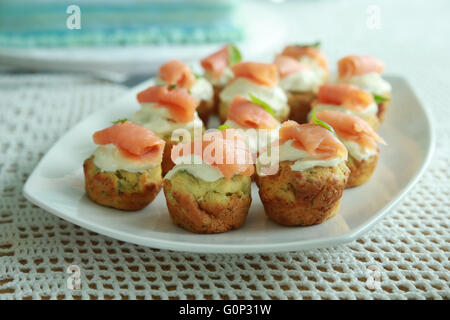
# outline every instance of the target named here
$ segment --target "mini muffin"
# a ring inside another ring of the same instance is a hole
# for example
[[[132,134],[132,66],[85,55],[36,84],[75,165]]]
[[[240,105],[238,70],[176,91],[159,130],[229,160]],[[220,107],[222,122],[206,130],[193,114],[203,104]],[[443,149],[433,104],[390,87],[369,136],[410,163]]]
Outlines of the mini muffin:
[[[381,123],[384,120],[386,112],[389,106],[389,102],[391,97],[391,86],[387,81],[383,79],[381,75],[384,69],[384,64],[379,60],[371,56],[359,55],[353,55],[342,58],[338,62],[338,81],[342,83],[348,83],[356,85],[356,86],[373,94],[378,105],[378,111],[377,115]]]
[[[162,172],[164,176],[174,165],[170,157],[172,146],[180,141],[180,133],[185,138],[192,139],[195,134],[201,135],[203,130],[203,124],[196,112],[196,109],[199,103],[193,96],[189,94],[188,90],[183,88],[172,88],[168,86],[152,86],[137,94],[137,100],[141,105],[141,109],[131,116],[131,121],[149,129],[166,142],[162,163]]]
[[[220,131],[207,132],[202,138],[194,140],[193,144],[180,144],[172,149],[172,157],[177,165],[164,177],[164,192],[170,216],[175,224],[191,232],[198,233],[220,233],[240,228],[244,223],[251,204],[251,179],[254,169],[250,153],[243,139],[232,128]],[[196,144],[200,144],[200,148],[195,148]]]
[[[235,77],[232,81],[227,84],[220,94],[219,113],[219,117],[222,122],[226,121],[228,113],[228,108],[236,95],[242,95],[246,97],[252,96],[257,99],[264,101],[272,107],[274,114],[274,118],[280,121],[286,120],[289,114],[289,107],[287,103],[287,97],[284,91],[278,85],[278,73],[275,65],[271,64],[251,62],[240,62],[231,67]]]
[[[214,93],[214,111],[217,112],[219,103],[219,95],[225,86],[234,76],[231,66],[241,61],[241,55],[238,49],[234,46],[230,44],[227,44],[219,50],[201,60],[201,65],[204,70],[204,77],[213,85]]]
[[[214,92],[213,87],[210,82],[203,77],[196,76],[188,66],[179,60],[171,60],[159,68],[159,76],[155,79],[156,84],[163,85],[175,86],[189,90],[189,92],[195,99],[199,101],[199,104],[197,108],[198,115],[206,127],[209,117],[214,112]]]
[[[161,166],[162,155],[165,142],[148,129],[127,121],[123,121],[103,130],[96,132],[93,137],[95,143],[99,145],[93,154],[84,163],[85,186],[87,194],[91,200],[101,205],[129,211],[142,209],[152,202],[162,187]]]
[[[316,101],[312,104],[317,113],[318,112],[326,110],[332,110],[354,115],[360,117],[376,130],[378,128],[379,122],[377,115],[378,111],[378,107],[373,97],[369,92],[359,89],[357,86],[349,84],[334,84],[328,83],[321,86],[319,89]]]
[[[372,175],[376,167],[379,157],[380,151],[376,144],[378,142],[385,144],[384,140],[363,120],[353,115],[346,114],[331,110],[328,110],[317,113],[316,118],[332,126],[341,142],[346,146],[349,154],[346,164],[350,170],[350,175],[346,187],[354,187],[365,183]]]
[[[226,122],[224,124],[225,127],[240,129],[242,135],[243,135],[252,154],[256,159],[259,150],[264,149],[275,140],[278,138],[278,130],[280,123],[272,116],[273,112],[269,105],[262,101],[253,101],[241,95],[236,95],[230,106]]]
[[[289,119],[301,123],[307,123],[307,116],[311,109],[312,102],[315,100],[318,88],[327,81],[329,73],[327,60],[324,54],[315,46],[305,46],[295,45],[286,47],[281,54],[276,57],[274,62],[278,69],[280,77],[280,87],[287,93],[290,110]]]
[[[283,123],[279,132],[278,153],[272,150],[272,154],[278,157],[277,161],[265,162],[263,153],[257,158],[257,166],[259,194],[267,216],[271,219],[280,224],[288,226],[304,226],[322,223],[337,212],[343,192],[347,183],[349,171],[345,163],[347,156],[347,151],[345,147],[332,132],[316,124],[299,124],[293,121]],[[279,165],[274,169],[273,163]]]

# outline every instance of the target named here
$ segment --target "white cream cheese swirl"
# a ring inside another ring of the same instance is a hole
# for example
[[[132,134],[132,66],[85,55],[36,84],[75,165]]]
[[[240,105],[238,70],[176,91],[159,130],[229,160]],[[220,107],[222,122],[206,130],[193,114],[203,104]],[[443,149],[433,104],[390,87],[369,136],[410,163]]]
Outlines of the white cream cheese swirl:
[[[315,167],[335,167],[347,160],[340,157],[336,157],[328,159],[321,159],[317,157],[312,155],[305,151],[292,146],[293,140],[288,140],[283,144],[279,146],[278,159],[279,162],[288,161],[296,161],[290,166],[292,171],[305,171]],[[265,153],[257,159],[256,164],[256,168],[259,175],[265,175],[261,169],[265,165],[261,162],[261,158],[264,157],[267,159],[271,157],[266,155]]]
[[[366,160],[373,156],[377,154],[377,150],[375,149],[367,148],[361,145],[354,141],[340,139],[341,141],[347,149],[350,156],[351,156],[358,161],[361,161]]]
[[[339,82],[352,84],[358,86],[358,87],[371,93],[383,96],[391,93],[392,87],[387,81],[383,79],[379,73],[374,72],[372,73],[368,73],[366,74],[353,76],[347,79],[338,79]]]
[[[164,177],[164,179],[170,180],[175,173],[179,171],[185,171],[197,178],[207,182],[213,182],[225,177],[217,167],[205,163],[201,157],[197,155],[189,155],[187,156],[182,156],[175,159],[175,165]]]
[[[226,67],[222,72],[220,76],[219,77],[215,77],[211,72],[207,71],[205,71],[204,76],[213,86],[222,87],[224,87],[228,82],[234,78],[234,74],[230,67]]]
[[[102,170],[108,172],[114,172],[118,170],[123,170],[131,172],[143,172],[153,168],[161,163],[161,158],[153,159],[152,161],[148,161],[136,159],[129,158],[124,156],[116,146],[112,144],[105,145],[100,145],[93,153],[94,157],[93,161],[96,166]]]
[[[228,106],[229,106],[236,95],[242,95],[250,99],[249,95],[250,93],[256,97],[264,101],[269,104],[275,113],[279,114],[288,107],[287,102],[287,97],[284,91],[278,86],[271,88],[257,84],[245,78],[237,78],[224,88],[220,94],[220,98],[221,102]]]
[[[191,95],[196,99],[200,101],[208,101],[212,99],[214,94],[213,87],[211,83],[206,79],[202,77],[198,78],[197,78],[193,86],[189,90]],[[158,77],[156,78],[155,79],[155,84],[158,85],[166,85],[168,84]]]
[[[159,106],[155,103],[143,103],[140,110],[135,113],[131,116],[130,120],[135,123],[143,126],[153,131],[157,135],[162,138],[166,137],[172,133],[175,129],[183,128],[188,130],[192,132],[196,128],[202,128],[203,124],[201,120],[198,116],[197,112],[194,113],[194,120],[190,122],[185,123],[179,122],[175,122],[172,118],[167,108],[163,106]]]

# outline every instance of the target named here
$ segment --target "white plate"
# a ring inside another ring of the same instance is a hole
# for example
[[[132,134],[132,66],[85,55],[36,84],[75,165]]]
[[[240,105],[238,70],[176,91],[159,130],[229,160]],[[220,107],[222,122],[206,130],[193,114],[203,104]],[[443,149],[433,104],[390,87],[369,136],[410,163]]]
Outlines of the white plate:
[[[378,166],[371,180],[362,186],[345,191],[339,213],[322,224],[308,227],[283,227],[267,220],[255,185],[251,186],[253,201],[246,223],[241,229],[217,235],[200,235],[190,233],[172,224],[168,214],[163,192],[146,208],[136,213],[127,213],[99,206],[89,200],[85,194],[82,162],[96,149],[91,137],[95,131],[110,125],[111,121],[121,118],[127,117],[139,108],[135,98],[136,93],[149,84],[147,83],[137,86],[111,107],[102,109],[81,122],[61,138],[43,158],[27,181],[23,193],[30,201],[61,218],[93,231],[124,241],[157,248],[184,251],[211,253],[245,253],[287,251],[332,246],[353,240],[368,230],[399,201],[418,179],[429,161],[434,145],[434,139],[429,116],[412,91],[406,81],[398,77],[387,77],[393,86],[393,98],[386,120],[381,127],[380,133],[390,145],[382,148]]]

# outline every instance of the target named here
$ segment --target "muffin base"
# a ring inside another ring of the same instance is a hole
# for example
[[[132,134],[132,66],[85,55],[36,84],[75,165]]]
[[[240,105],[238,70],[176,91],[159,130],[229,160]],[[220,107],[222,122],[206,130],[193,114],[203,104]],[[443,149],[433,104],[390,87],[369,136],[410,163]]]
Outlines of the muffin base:
[[[214,105],[214,98],[209,99],[211,100],[202,100],[196,110],[198,114],[204,125],[205,126],[207,126],[209,119],[210,115],[214,112],[215,103]]]
[[[380,153],[378,149],[376,156],[375,155],[371,157],[366,160],[359,161],[353,158],[350,154],[346,163],[346,164],[350,170],[350,174],[347,183],[346,188],[350,188],[358,186],[368,181],[372,175],[377,165],[379,158]]]
[[[280,167],[277,174],[268,176],[259,176],[257,182],[258,187],[261,200],[265,209],[266,215],[272,220],[282,225],[289,226],[307,226],[321,223],[328,219],[336,213],[339,207],[341,198],[346,185],[350,171],[344,163],[336,167],[315,167],[309,170],[300,172],[291,170],[290,166],[295,162],[292,161],[285,161],[280,163]]]
[[[308,122],[308,115],[312,108],[312,104],[316,97],[316,93],[312,92],[288,92],[288,103],[290,110],[289,119],[295,121],[300,124]]]
[[[180,172],[173,175],[170,180],[164,179],[164,192],[169,213],[172,220],[175,224],[193,233],[211,234],[220,233],[240,228],[244,223],[248,213],[251,203],[250,177],[236,176],[231,180],[238,179],[232,182],[223,178],[215,182],[206,182],[196,178],[186,172]],[[232,183],[231,189],[227,184]]]
[[[134,173],[123,170],[119,170],[115,172],[105,172],[98,168],[93,161],[94,157],[92,156],[85,160],[83,165],[85,180],[85,187],[87,194],[91,200],[101,205],[127,211],[134,211],[142,209],[152,202],[159,192],[162,186],[161,165],[140,173]]]

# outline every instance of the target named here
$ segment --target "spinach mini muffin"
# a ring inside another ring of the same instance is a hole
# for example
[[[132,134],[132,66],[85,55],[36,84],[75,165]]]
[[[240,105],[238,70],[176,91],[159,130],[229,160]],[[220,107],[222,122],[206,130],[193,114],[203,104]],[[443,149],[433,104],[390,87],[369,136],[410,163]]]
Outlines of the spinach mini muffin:
[[[170,155],[172,147],[176,144],[180,142],[180,137],[184,137],[184,134],[178,136],[177,132],[188,134],[187,138],[191,139],[196,135],[201,135],[203,131],[203,124],[196,111],[200,102],[192,96],[187,89],[177,87],[163,86],[152,86],[137,94],[137,100],[141,104],[141,108],[130,117],[131,121],[152,130],[156,135],[165,141],[165,147],[162,162],[162,174],[165,175],[174,165]]]
[[[175,224],[191,232],[198,233],[220,233],[239,228],[244,224],[251,204],[251,176],[254,171],[251,155],[243,138],[233,129],[227,129],[222,131],[208,132],[201,138],[196,140],[191,144],[179,144],[172,149],[172,156],[176,164],[174,168],[164,176],[164,192],[170,216]],[[194,148],[195,144],[201,144],[201,148]]]
[[[327,81],[329,74],[328,63],[325,54],[318,48],[319,43],[309,45],[292,45],[285,47],[282,53],[275,58],[274,62],[277,67],[280,78],[280,87],[287,93],[290,110],[289,119],[300,123],[304,123],[308,122],[307,117],[311,109],[313,102],[316,98],[318,88]]]
[[[380,124],[384,119],[390,103],[392,87],[381,75],[385,67],[383,62],[373,57],[365,55],[351,55],[343,58],[338,61],[338,81],[342,83],[347,83],[355,85],[360,88],[369,92],[374,95],[375,100],[378,105],[378,110],[377,114]]]
[[[127,121],[117,123],[110,127],[95,133],[93,138],[98,147],[93,154],[84,163],[85,188],[90,199],[101,205],[129,211],[142,209],[152,202],[162,187],[161,165],[162,155],[165,143],[149,130]]]
[[[219,116],[221,122],[225,122],[228,116],[228,110],[235,96],[241,95],[247,98],[251,95],[260,100],[264,101],[272,107],[274,118],[279,121],[283,121],[287,119],[290,111],[287,101],[287,97],[283,89],[279,87],[278,71],[274,64],[250,62],[240,62],[231,67],[235,77],[228,83],[220,93]]]
[[[370,125],[363,120],[355,116],[335,111],[327,110],[316,114],[318,120],[325,122],[333,127],[338,137],[348,150],[349,155],[346,163],[351,172],[346,187],[354,187],[365,183],[372,175],[376,167],[379,158],[380,152],[376,142],[385,144],[385,142],[373,129]]]
[[[279,141],[271,148],[278,148],[278,152],[272,149],[272,154],[278,155],[278,159],[272,159],[268,164],[264,159],[270,158],[264,153],[257,158],[257,184],[259,188],[259,194],[267,216],[272,220],[280,224],[288,226],[306,226],[321,223],[335,214],[339,207],[341,198],[346,185],[349,174],[349,170],[345,164],[347,157],[347,151],[345,147],[332,132],[316,124],[299,124],[293,121],[284,122],[279,132]]]
[[[214,110],[214,90],[212,85],[205,77],[197,76],[192,72],[191,68],[181,61],[177,60],[172,60],[162,65],[159,69],[159,74],[155,81],[159,85],[163,85],[174,86],[188,90],[192,97],[199,101],[199,104],[196,111],[206,127],[210,116]]]
[[[354,85],[342,83],[343,84],[336,84],[326,83],[319,88],[317,98],[313,104],[313,108],[318,112],[326,110],[331,110],[353,115],[357,116],[367,122],[372,128],[376,130],[379,124],[378,113],[378,106],[372,94],[367,91],[361,89]]]

